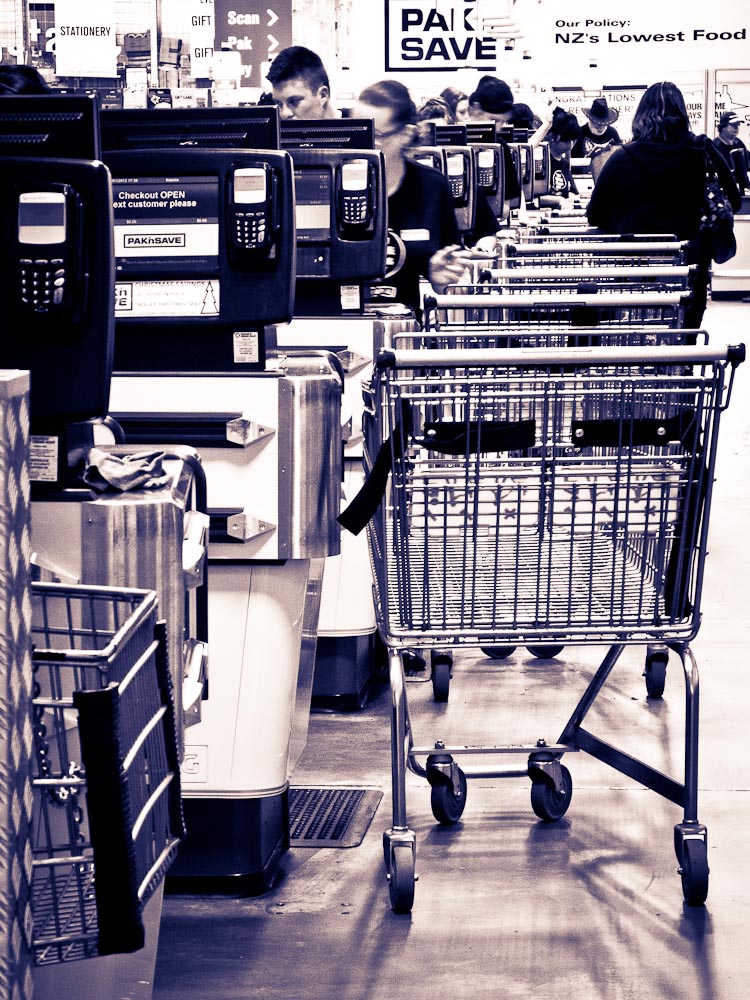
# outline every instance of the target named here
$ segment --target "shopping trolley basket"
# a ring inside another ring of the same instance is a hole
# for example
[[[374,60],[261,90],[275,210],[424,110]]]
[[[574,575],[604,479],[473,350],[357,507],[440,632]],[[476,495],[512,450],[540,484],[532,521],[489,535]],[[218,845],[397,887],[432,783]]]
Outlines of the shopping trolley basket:
[[[729,400],[735,367],[744,357],[744,348],[677,347],[624,348],[381,352],[375,366],[365,424],[366,487],[340,517],[345,527],[355,531],[368,522],[379,629],[388,648],[391,691],[393,826],[383,835],[391,902],[395,911],[409,911],[414,897],[415,834],[407,825],[405,775],[407,767],[431,783],[433,815],[442,823],[455,823],[463,812],[471,769],[455,763],[459,755],[528,753],[524,772],[481,767],[482,776],[525,773],[530,777],[532,810],[544,821],[560,820],[569,806],[573,783],[560,758],[567,752],[584,750],[683,808],[674,838],[686,901],[702,904],[708,889],[706,830],[697,818],[698,669],[688,644],[698,631],[712,483],[720,417]],[[540,643],[608,644],[608,652],[556,743],[506,747],[415,746],[400,654],[406,649]],[[625,646],[655,641],[675,650],[682,661],[686,682],[685,773],[681,783],[598,739],[582,727],[586,716]]]
[[[143,908],[159,885],[184,834],[180,796],[177,740],[163,626],[156,618],[156,596],[152,591],[44,584],[31,585],[34,684],[31,847],[32,851],[31,913],[33,957],[38,966],[139,949],[144,945]]]

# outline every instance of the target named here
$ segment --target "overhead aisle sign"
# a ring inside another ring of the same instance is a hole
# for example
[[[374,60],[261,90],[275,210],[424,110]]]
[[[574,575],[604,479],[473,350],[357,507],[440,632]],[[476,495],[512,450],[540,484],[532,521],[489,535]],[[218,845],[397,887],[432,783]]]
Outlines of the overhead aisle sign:
[[[183,4],[180,9],[185,20],[184,24],[189,42],[189,48],[191,71],[194,78],[209,77],[213,59],[215,35],[214,12],[214,0],[183,0]]]
[[[292,44],[292,0],[272,0],[268,6],[251,0],[214,0],[215,34],[215,47],[217,51],[228,50],[240,52],[242,61],[241,85],[262,88],[270,61],[280,50]]]
[[[116,38],[115,0],[97,0],[96,4],[87,0],[57,0],[55,7],[55,69],[57,76],[98,77],[116,77],[118,48]]]

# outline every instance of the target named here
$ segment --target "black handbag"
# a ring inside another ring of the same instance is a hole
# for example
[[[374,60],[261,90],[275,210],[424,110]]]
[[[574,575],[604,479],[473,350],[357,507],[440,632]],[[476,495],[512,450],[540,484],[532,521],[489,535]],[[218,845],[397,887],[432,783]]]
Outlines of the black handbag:
[[[701,236],[709,250],[711,259],[717,263],[724,263],[733,258],[737,251],[734,229],[734,213],[730,202],[722,187],[715,167],[706,148],[705,161],[705,178],[704,197],[700,225]]]

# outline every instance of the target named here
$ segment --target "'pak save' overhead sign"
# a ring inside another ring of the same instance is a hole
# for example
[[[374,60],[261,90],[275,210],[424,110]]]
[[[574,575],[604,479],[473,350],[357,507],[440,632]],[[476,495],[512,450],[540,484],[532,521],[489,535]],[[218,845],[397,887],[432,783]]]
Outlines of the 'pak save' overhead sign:
[[[491,72],[497,70],[499,41],[497,35],[502,31],[502,22],[511,20],[500,15],[509,4],[506,0],[400,0],[386,0],[386,71],[431,71],[469,69]]]

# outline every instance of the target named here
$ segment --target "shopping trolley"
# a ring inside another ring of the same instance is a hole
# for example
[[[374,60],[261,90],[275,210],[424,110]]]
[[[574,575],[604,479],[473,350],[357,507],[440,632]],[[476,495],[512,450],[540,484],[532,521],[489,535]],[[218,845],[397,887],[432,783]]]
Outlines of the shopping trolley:
[[[538,329],[563,326],[608,328],[627,326],[655,326],[677,328],[683,327],[684,313],[690,299],[690,294],[683,291],[619,291],[589,294],[568,290],[542,291],[521,288],[514,291],[494,292],[491,286],[477,285],[468,295],[460,292],[425,296],[423,304],[424,319],[423,325],[426,330],[461,330],[466,332],[468,327],[475,332],[505,328],[505,332],[522,336],[533,327]]]
[[[444,295],[427,295],[424,301],[424,330],[407,346],[437,348],[481,348],[636,346],[659,346],[706,343],[707,332],[683,328],[684,311],[691,295],[687,290],[659,291],[635,283],[632,290],[615,289],[602,294],[562,288],[537,290],[536,286],[497,290],[491,285],[449,286]],[[451,674],[451,659],[449,653],[433,651],[431,655],[432,682],[436,700],[447,701]],[[651,697],[660,697],[665,684],[667,655],[654,644],[646,665],[647,686]],[[563,649],[562,643],[529,646],[529,651],[543,658],[555,656]],[[483,651],[494,658],[505,658],[514,651],[513,646],[487,646]],[[662,266],[654,265],[648,268],[630,268],[633,274],[649,274]],[[546,268],[546,273],[564,273],[567,267]],[[607,268],[600,268],[591,273],[594,278]]]
[[[572,235],[563,237],[525,242],[498,242],[498,255],[504,262],[504,266],[526,266],[530,264],[553,264],[561,266],[574,263],[593,267],[612,265],[625,262],[644,267],[657,263],[679,265],[687,262],[688,245],[686,241],[638,239],[632,238],[619,240],[612,237],[605,239],[579,239]]]
[[[156,621],[156,595],[151,591],[38,583],[31,587],[32,667],[34,672],[31,855],[32,956],[39,966],[137,950],[144,945],[143,909],[161,882],[184,835],[180,795],[178,753],[170,678],[162,623]]]
[[[513,230],[513,243],[517,246],[532,244],[553,244],[558,242],[591,244],[595,246],[603,244],[628,247],[632,244],[638,244],[643,248],[647,246],[680,243],[674,234],[644,233],[620,235],[605,232],[594,227],[558,226],[541,223],[532,225],[518,226]]]
[[[716,351],[708,347],[669,346],[652,348],[382,351],[375,362],[365,420],[366,485],[340,518],[354,532],[368,523],[379,629],[389,652],[393,818],[383,840],[392,909],[410,911],[414,899],[416,836],[407,823],[405,769],[428,779],[434,817],[443,824],[454,824],[465,809],[467,777],[527,774],[531,780],[531,806],[541,820],[558,821],[570,805],[573,780],[560,759],[568,752],[585,751],[683,808],[683,820],[675,826],[674,840],[686,902],[700,905],[708,892],[706,829],[697,816],[698,667],[688,644],[698,631],[712,485],[720,416],[729,403],[735,368],[744,358],[744,346]],[[509,746],[414,745],[401,653],[415,649],[480,647],[492,643],[551,643],[608,644],[608,651],[556,742]],[[686,682],[685,763],[681,782],[593,736],[582,724],[626,645],[653,643],[675,650],[681,661]],[[457,756],[527,754],[524,770],[458,766]]]
[[[450,287],[458,292],[472,293],[471,285],[483,285],[496,292],[526,288],[539,291],[570,290],[583,294],[588,293],[620,291],[644,292],[665,291],[689,291],[690,281],[698,268],[694,265],[652,265],[646,268],[631,265],[603,266],[594,269],[576,264],[568,266],[514,267],[489,268],[477,266],[470,286],[460,283]]]

